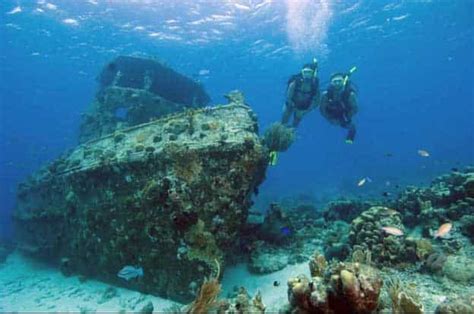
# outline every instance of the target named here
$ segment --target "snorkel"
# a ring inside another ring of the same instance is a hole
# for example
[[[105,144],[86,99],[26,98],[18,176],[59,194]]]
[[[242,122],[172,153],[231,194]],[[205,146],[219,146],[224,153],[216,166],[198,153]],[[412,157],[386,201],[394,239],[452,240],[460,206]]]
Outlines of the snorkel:
[[[343,87],[345,88],[350,77],[357,69],[356,65],[355,67],[354,65],[344,77],[343,82]]]

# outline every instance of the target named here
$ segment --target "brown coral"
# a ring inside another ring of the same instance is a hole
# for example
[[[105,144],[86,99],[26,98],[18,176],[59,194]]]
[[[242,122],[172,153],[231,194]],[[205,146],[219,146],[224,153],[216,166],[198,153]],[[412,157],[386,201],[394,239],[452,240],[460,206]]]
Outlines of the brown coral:
[[[416,256],[414,243],[408,243],[404,237],[388,234],[384,231],[383,227],[395,227],[403,231],[404,228],[401,221],[400,213],[385,207],[379,206],[375,206],[363,212],[355,219],[351,222],[351,230],[349,234],[349,240],[352,245],[354,250],[370,251],[374,262],[380,264],[387,264],[391,265],[403,262],[407,262],[416,260]]]
[[[378,273],[372,268],[368,266],[355,263],[346,264],[334,262],[327,267],[324,275],[312,277],[312,281],[303,275],[293,278],[288,281],[288,293],[290,305],[293,312],[316,313],[368,313],[374,311],[377,307],[378,303],[378,299],[382,285],[382,281]]]
[[[327,262],[324,256],[325,255],[323,255],[319,253],[315,253],[309,263],[310,273],[312,277],[322,277],[327,266]]]

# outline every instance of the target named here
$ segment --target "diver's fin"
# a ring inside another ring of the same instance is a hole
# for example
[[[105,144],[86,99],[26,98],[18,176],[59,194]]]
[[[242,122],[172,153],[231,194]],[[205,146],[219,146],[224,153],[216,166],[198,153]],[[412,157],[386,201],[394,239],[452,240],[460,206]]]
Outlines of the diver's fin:
[[[275,151],[271,151],[269,155],[269,165],[271,166],[275,166],[277,164],[278,160],[278,152]]]

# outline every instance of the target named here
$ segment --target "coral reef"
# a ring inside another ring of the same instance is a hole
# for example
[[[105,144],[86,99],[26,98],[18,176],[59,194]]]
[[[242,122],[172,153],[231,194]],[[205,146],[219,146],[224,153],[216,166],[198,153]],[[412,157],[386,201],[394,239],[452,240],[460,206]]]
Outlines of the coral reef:
[[[440,176],[433,180],[430,186],[425,188],[414,187],[410,187],[401,193],[393,205],[395,209],[402,214],[403,223],[408,227],[412,227],[421,225],[423,229],[423,235],[430,236],[430,231],[432,231],[442,224],[450,221],[461,220],[463,233],[473,241],[472,232],[469,232],[469,225],[472,225],[472,221],[469,217],[472,213],[474,209],[474,196],[473,192],[474,180],[474,168],[468,167],[462,171],[454,171],[448,174]]]
[[[326,264],[322,255],[316,254],[313,259],[311,270],[312,276],[311,280],[304,275],[300,275],[294,278],[288,279],[288,290],[289,306],[286,310],[287,313],[369,313],[376,310],[381,289],[383,283],[379,274],[375,269],[369,266],[356,263],[346,263],[334,262],[330,264]]]
[[[387,207],[375,206],[365,211],[352,221],[351,226],[351,230],[349,234],[349,239],[353,250],[371,251],[372,256],[374,263],[387,264],[395,264],[403,262],[416,261],[416,252],[415,243],[406,240],[404,236],[399,236],[387,233],[383,228],[388,227],[398,228],[403,231],[404,227],[401,221],[401,217],[400,213]]]
[[[287,150],[295,140],[295,133],[293,129],[285,126],[283,124],[276,122],[271,125],[264,133],[263,138],[263,142],[266,147],[271,151],[275,151],[282,152]]]

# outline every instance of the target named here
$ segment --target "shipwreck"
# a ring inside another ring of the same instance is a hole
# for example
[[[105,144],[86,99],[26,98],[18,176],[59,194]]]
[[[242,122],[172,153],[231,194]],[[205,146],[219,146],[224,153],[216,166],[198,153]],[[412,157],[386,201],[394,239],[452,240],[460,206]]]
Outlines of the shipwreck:
[[[228,95],[229,104],[206,108],[209,99],[202,86],[156,61],[129,57],[119,57],[104,68],[100,78],[99,90],[89,111],[83,118],[78,146],[64,154],[32,175],[19,186],[14,217],[19,249],[31,255],[57,264],[65,274],[79,274],[180,301],[191,301],[205,277],[214,276],[239,249],[239,236],[247,218],[252,195],[264,178],[267,165],[268,150],[259,138],[256,116],[245,103],[241,94],[235,92]],[[126,265],[143,268],[143,275],[127,281],[116,275]],[[126,113],[116,114],[121,107]]]

